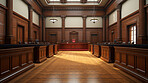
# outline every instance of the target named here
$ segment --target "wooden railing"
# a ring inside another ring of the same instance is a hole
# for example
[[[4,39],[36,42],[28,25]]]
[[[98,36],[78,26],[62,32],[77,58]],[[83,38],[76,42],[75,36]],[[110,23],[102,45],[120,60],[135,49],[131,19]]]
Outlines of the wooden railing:
[[[6,82],[11,79],[17,76],[25,71],[29,70],[30,68],[34,67],[33,60],[33,48],[35,47],[24,47],[10,48],[6,48],[5,46],[5,49],[2,49],[1,47],[0,52],[0,83],[5,82]]]

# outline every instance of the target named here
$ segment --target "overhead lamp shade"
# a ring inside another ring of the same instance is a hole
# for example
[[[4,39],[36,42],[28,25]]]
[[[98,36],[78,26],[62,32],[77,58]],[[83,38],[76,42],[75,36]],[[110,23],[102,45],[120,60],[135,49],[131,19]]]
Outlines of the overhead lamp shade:
[[[90,20],[90,21],[94,23],[95,23],[100,20],[93,18]]]
[[[48,21],[52,21],[50,22],[54,23],[59,20],[55,19],[51,19]]]

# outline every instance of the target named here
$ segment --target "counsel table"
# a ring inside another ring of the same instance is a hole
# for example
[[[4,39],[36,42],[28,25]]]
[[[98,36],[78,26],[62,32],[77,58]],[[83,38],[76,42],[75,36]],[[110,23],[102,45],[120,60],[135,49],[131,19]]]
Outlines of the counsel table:
[[[88,44],[86,43],[67,43],[69,44],[65,43],[61,43],[60,45],[59,43],[59,50],[62,51],[80,51],[78,50],[86,51],[84,50],[88,51]]]

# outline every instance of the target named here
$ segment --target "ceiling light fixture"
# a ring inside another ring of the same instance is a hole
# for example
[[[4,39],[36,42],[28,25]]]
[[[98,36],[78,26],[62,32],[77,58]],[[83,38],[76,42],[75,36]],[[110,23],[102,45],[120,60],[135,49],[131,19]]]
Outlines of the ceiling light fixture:
[[[54,23],[59,20],[55,19],[51,19],[48,21],[52,21],[50,22]]]
[[[97,18],[95,18],[95,0],[94,1],[93,15],[92,16],[94,17],[92,19],[90,19],[91,22],[96,23],[97,21],[99,21]],[[99,1],[99,3],[98,3],[100,5],[100,3],[102,2],[102,0]],[[94,16],[93,15],[94,15]]]
[[[95,23],[100,20],[97,20],[99,19],[94,18],[93,17],[90,21],[94,23]]]
[[[54,0],[53,1],[53,7],[52,18],[48,20],[51,22],[54,23],[57,21],[59,21],[53,17],[54,13]]]

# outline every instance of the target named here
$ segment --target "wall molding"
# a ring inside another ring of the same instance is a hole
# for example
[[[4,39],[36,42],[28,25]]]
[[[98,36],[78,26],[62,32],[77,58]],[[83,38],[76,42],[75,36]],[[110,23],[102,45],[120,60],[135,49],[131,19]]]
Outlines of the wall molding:
[[[13,10],[13,14],[29,22],[29,20],[21,15],[14,11]]]
[[[120,21],[122,21],[126,19],[135,15],[139,13],[139,10],[138,10],[134,12],[125,17],[120,19]]]

